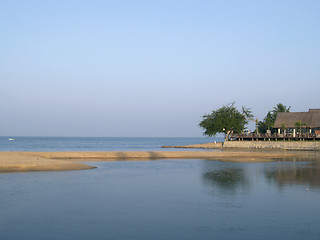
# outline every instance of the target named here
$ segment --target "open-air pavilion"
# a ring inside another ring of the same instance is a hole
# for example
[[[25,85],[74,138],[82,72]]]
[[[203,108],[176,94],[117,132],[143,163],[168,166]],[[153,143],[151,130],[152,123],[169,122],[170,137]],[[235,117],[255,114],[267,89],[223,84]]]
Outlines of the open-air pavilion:
[[[274,125],[275,133],[271,134],[271,132],[264,134],[258,133],[244,134],[234,134],[231,138],[239,141],[244,140],[306,140],[320,140],[320,109],[309,109],[309,112],[279,112],[275,121]]]
[[[292,137],[317,137],[317,135],[320,135],[320,109],[309,109],[309,112],[282,112],[278,113],[274,126],[275,129],[277,129],[278,134],[283,134],[284,137],[286,135]]]

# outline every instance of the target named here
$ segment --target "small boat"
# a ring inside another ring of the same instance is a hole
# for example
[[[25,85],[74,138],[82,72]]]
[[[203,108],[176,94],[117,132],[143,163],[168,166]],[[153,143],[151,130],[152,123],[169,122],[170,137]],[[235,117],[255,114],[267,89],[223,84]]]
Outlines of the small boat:
[[[12,138],[7,139],[10,141],[11,141],[15,140]]]

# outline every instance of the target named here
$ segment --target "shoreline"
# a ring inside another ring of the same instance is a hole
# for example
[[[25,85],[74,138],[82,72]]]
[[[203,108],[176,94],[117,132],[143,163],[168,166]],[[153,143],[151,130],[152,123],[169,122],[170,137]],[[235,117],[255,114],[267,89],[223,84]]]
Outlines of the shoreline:
[[[226,151],[228,152],[220,151],[111,151],[107,152],[0,152],[0,173],[9,172],[49,171],[60,171],[79,170],[92,169],[97,167],[78,162],[103,161],[143,161],[161,159],[200,159],[226,161],[239,162],[268,162],[297,156],[297,154],[289,153],[254,152]]]

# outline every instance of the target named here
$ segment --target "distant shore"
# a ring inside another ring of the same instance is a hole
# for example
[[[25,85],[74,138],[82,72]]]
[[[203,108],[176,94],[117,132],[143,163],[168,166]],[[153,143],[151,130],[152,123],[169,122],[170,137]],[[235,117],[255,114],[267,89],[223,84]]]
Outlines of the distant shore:
[[[123,151],[121,152],[112,151],[108,152],[0,152],[0,172],[16,172],[39,171],[55,171],[78,170],[92,169],[96,167],[78,162],[101,161],[119,161],[123,160],[130,161],[142,161],[160,159],[200,159],[215,160],[239,162],[262,162],[271,161],[296,156],[291,153],[252,152],[240,152],[204,151],[139,151]]]

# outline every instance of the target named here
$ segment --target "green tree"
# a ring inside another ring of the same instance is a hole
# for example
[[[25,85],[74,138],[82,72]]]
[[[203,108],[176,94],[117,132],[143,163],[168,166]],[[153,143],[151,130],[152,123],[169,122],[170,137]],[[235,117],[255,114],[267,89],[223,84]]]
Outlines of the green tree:
[[[299,129],[299,133],[301,136],[302,130],[302,126],[306,126],[306,124],[301,122],[300,119],[299,121],[295,123],[296,130],[298,131]]]
[[[235,102],[228,104],[223,106],[217,110],[212,112],[211,114],[205,115],[204,114],[203,119],[199,124],[199,126],[204,129],[204,135],[210,136],[214,136],[218,133],[224,133],[226,137],[226,141],[228,139],[231,132],[239,133],[243,131],[248,123],[248,121],[252,119],[253,115],[249,108],[242,107],[242,112],[239,112],[235,106],[234,107]]]
[[[258,131],[261,133],[265,133],[268,131],[266,130],[271,130],[274,124],[275,120],[275,116],[269,111],[263,121],[259,121],[257,125],[258,125]]]
[[[287,107],[281,103],[278,103],[276,107],[274,107],[272,113],[274,114],[272,115],[278,116],[276,115],[280,112],[290,112],[290,110],[291,106]]]
[[[276,119],[279,112],[290,112],[290,110],[291,106],[287,107],[288,106],[281,104],[283,103],[278,103],[273,109],[272,111],[268,111],[267,116],[262,120],[264,121],[259,121],[258,126],[258,131],[261,133],[266,133],[268,129],[269,130],[272,130],[273,127]]]

